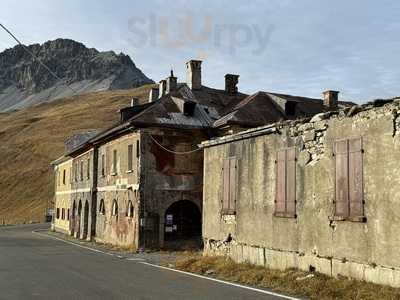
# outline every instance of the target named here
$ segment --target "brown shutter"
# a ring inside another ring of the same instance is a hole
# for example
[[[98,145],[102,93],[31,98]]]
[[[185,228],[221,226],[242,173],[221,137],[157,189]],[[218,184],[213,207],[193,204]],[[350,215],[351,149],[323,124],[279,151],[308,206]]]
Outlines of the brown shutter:
[[[348,140],[340,141],[335,143],[335,180],[336,180],[335,185],[335,215],[338,216],[347,217],[349,214],[349,194],[348,161]]]
[[[231,158],[230,161],[230,165],[229,184],[230,188],[229,199],[229,210],[231,213],[235,212],[236,208],[236,202],[237,176],[237,159],[235,158]]]
[[[223,211],[225,211],[229,209],[230,186],[229,179],[230,181],[230,161],[229,159],[225,159],[224,161],[223,170],[223,203],[222,207]]]
[[[296,213],[296,148],[291,148],[286,150],[286,213],[289,215],[294,216]]]
[[[364,216],[363,205],[363,169],[362,146],[362,142],[361,138],[349,140],[349,190],[350,212],[350,216]]]
[[[275,209],[275,213],[285,213],[286,209],[285,207],[286,193],[286,150],[281,150],[277,152],[276,169],[276,196]]]

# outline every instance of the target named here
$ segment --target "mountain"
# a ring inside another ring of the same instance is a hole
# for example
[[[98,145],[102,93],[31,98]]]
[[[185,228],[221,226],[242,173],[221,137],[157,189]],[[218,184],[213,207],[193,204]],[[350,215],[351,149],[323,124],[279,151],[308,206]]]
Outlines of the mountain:
[[[34,44],[26,47],[33,53],[57,75],[60,79],[54,77],[20,45],[15,46],[0,53],[0,112],[13,110],[73,95],[75,91],[80,94],[96,91],[124,89],[134,88],[154,82],[144,75],[141,70],[137,68],[129,56],[122,53],[117,55],[113,51],[101,52],[93,48],[88,48],[81,43],[67,39],[58,39],[41,44]]]
[[[18,223],[43,221],[46,209],[51,204],[54,194],[54,173],[49,163],[65,153],[65,141],[74,134],[85,133],[91,130],[103,130],[118,122],[119,118],[118,110],[124,107],[129,106],[132,98],[137,98],[137,104],[148,102],[149,89],[155,85],[147,85],[135,89],[95,92],[66,98],[51,102],[29,107],[16,111],[0,113],[0,225]]]

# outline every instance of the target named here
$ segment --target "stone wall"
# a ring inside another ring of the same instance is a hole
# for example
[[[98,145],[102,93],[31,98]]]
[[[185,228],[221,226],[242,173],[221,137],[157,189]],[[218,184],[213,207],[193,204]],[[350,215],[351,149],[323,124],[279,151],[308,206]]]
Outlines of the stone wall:
[[[400,246],[400,167],[400,148],[398,111],[400,107],[396,100],[391,103],[378,102],[374,104],[318,115],[311,119],[277,124],[273,127],[275,131],[268,134],[256,134],[258,129],[204,143],[204,174],[203,217],[203,234],[206,254],[226,254],[237,261],[246,261],[276,269],[297,268],[304,270],[314,270],[332,276],[341,275],[392,286],[400,287],[400,264],[397,253]],[[361,137],[363,144],[363,192],[365,219],[361,222],[335,219],[335,161],[333,149],[335,141]],[[296,218],[274,217],[276,189],[276,151],[288,147],[295,147],[297,152],[296,173]],[[238,158],[236,215],[222,215],[223,179],[223,160],[233,156]]]

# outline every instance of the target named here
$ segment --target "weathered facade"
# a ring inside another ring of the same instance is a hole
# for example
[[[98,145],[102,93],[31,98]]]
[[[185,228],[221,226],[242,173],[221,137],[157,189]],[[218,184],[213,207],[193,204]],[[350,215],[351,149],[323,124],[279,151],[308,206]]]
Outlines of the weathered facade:
[[[74,139],[68,142],[75,147],[68,155],[73,158],[73,172],[75,176],[71,188],[71,232],[76,238],[89,239],[135,249],[140,248],[158,248],[182,239],[195,238],[201,239],[201,217],[203,193],[203,151],[196,146],[203,141],[227,132],[240,130],[281,120],[303,117],[331,109],[324,104],[323,100],[260,92],[251,96],[239,92],[237,86],[239,76],[231,74],[225,75],[225,89],[214,89],[202,85],[201,61],[191,60],[186,65],[187,83],[179,83],[171,70],[171,75],[160,82],[158,89],[151,89],[148,102],[140,105],[133,105],[120,110],[121,119],[119,124],[91,138],[83,143]],[[335,109],[343,104],[335,98],[331,102],[335,104]]]
[[[218,254],[227,255],[240,262],[246,261],[276,269],[298,268],[304,270],[314,270],[332,276],[342,275],[377,283],[400,287],[400,264],[397,254],[400,244],[400,204],[398,200],[400,193],[400,169],[398,165],[400,158],[399,114],[400,110],[399,99],[386,104],[382,101],[377,101],[373,104],[314,116],[311,120],[285,122],[250,130],[202,143],[204,150],[204,174],[203,215],[203,235],[206,255]]]
[[[70,233],[70,226],[71,194],[71,182],[72,160],[71,158],[65,157],[63,156],[57,160],[52,163],[54,168],[55,176],[54,216],[52,227],[55,230],[65,233]]]

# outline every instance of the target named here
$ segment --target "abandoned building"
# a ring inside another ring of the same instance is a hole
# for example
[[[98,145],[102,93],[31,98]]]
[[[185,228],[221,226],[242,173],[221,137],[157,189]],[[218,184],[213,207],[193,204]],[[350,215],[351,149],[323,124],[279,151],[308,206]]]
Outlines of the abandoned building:
[[[229,74],[225,75],[225,89],[220,90],[204,86],[202,82],[201,61],[191,60],[186,65],[187,79],[185,83],[179,83],[173,73],[150,91],[148,103],[137,105],[133,102],[131,106],[120,110],[120,123],[74,147],[67,155],[72,158],[72,173],[70,213],[70,233],[79,238],[114,244],[135,249],[142,248],[158,248],[183,239],[197,239],[201,242],[203,199],[203,151],[196,146],[203,141],[218,136],[284,120],[310,116],[320,112],[334,110],[351,104],[338,101],[338,92],[328,92],[325,100],[262,92],[249,96],[238,91],[238,75]]]
[[[396,287],[400,287],[400,264],[398,258],[400,223],[400,188],[399,184],[400,172],[398,165],[400,158],[400,98],[388,101],[378,100],[373,103],[332,112],[318,114],[310,119],[280,122],[203,142],[201,146],[204,150],[204,174],[203,226],[204,250],[207,255],[227,255],[239,262],[245,261],[275,269],[298,268],[307,271],[316,271],[332,276],[339,275]]]
[[[54,216],[52,225],[52,229],[64,233],[69,234],[70,226],[69,222],[71,213],[70,209],[71,197],[71,180],[72,158],[64,156],[52,162],[56,177],[55,178],[55,191],[54,200],[55,204],[54,211]]]

